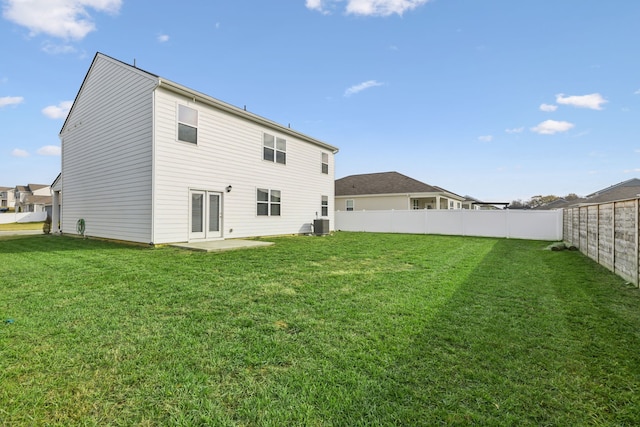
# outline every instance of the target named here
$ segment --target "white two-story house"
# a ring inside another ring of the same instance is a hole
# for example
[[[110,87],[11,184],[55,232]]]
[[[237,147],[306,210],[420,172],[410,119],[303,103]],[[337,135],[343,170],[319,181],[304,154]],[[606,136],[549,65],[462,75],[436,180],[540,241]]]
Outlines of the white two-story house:
[[[54,186],[54,207],[62,200],[60,211],[54,210],[53,231],[153,244],[258,236],[309,233],[314,219],[328,219],[332,229],[334,220],[334,157],[338,148],[284,126],[105,55],[97,52],[60,133],[62,147],[61,176]],[[60,229],[55,231],[59,219]]]

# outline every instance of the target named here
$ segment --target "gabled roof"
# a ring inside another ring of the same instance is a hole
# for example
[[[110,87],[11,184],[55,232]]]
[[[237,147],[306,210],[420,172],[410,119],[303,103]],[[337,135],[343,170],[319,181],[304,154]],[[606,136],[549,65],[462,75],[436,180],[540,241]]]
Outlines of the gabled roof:
[[[41,184],[28,184],[28,186],[27,186],[31,192],[32,190],[32,192],[40,189],[49,187],[49,185]]]
[[[78,99],[92,70],[98,59],[104,59],[117,63],[133,72],[144,74],[148,77],[156,80],[156,88],[161,87],[172,92],[200,102],[231,114],[273,129],[319,146],[334,153],[338,153],[338,148],[292,129],[288,126],[284,126],[275,122],[250,112],[219,100],[203,93],[194,90],[144,70],[111,57],[100,52],[97,52],[76,96],[73,104],[61,129],[60,134],[62,134],[72,113]]]
[[[634,178],[611,186],[588,195],[584,198],[586,199],[579,201],[585,203],[600,203],[621,200],[636,198],[640,196],[640,179]]]
[[[335,181],[335,196],[349,196],[383,194],[416,193],[446,193],[463,198],[456,194],[441,188],[424,183],[407,176],[394,171],[395,172],[388,172],[353,175],[341,178]]]

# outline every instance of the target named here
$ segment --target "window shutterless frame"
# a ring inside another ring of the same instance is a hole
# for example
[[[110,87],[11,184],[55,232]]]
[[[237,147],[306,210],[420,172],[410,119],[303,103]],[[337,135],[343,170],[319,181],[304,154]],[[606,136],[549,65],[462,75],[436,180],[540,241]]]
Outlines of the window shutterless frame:
[[[263,136],[263,160],[282,164],[286,164],[286,139],[278,137],[270,134],[264,133]]]
[[[180,141],[197,144],[198,136],[198,111],[183,104],[178,104],[177,110],[177,139]]]
[[[329,172],[329,156],[328,154],[323,152],[321,156],[321,172],[324,174],[328,174]]]

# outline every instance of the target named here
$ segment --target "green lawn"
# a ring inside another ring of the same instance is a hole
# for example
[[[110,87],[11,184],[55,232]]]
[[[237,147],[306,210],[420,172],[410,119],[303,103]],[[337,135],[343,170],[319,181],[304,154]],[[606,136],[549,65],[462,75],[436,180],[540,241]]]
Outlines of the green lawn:
[[[640,425],[640,292],[578,252],[543,251],[549,242],[442,236],[339,233],[325,237],[286,237],[270,239],[277,244],[267,248],[208,254],[175,249],[128,246],[109,242],[46,235],[0,238],[0,426],[61,425],[367,426],[500,425],[525,426]]]

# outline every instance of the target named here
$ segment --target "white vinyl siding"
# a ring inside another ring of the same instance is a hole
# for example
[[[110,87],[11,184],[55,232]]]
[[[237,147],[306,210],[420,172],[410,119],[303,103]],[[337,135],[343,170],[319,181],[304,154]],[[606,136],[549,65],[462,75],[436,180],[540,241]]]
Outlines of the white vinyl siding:
[[[221,238],[231,238],[302,233],[310,232],[321,194],[329,197],[329,219],[333,227],[334,154],[328,156],[328,174],[318,173],[317,162],[328,147],[301,134],[240,110],[217,105],[202,94],[196,94],[138,69],[97,53],[60,135],[62,142],[62,233],[76,234],[77,219],[85,219],[87,236],[157,244],[188,241],[190,237],[190,198],[194,191],[221,193]],[[197,143],[178,143],[178,104],[197,111]],[[276,189],[281,191],[280,215],[256,216],[256,188]],[[277,164],[277,152],[273,162],[263,160],[264,133],[281,138],[280,151],[287,167]]]
[[[329,219],[333,226],[333,199],[334,195],[333,154],[329,156],[329,174],[318,174],[318,160],[325,149],[290,135],[286,136],[286,167],[274,167],[274,163],[263,160],[263,133],[278,135],[274,130],[203,103],[197,103],[160,87],[156,92],[156,134],[154,178],[155,186],[154,243],[161,243],[188,241],[188,215],[189,189],[194,189],[223,192],[222,208],[223,238],[232,238],[299,233],[308,232],[318,209],[318,201],[321,195],[328,195],[330,204]],[[198,109],[198,145],[175,144],[176,106],[178,102]],[[256,216],[256,188],[275,189],[280,190],[283,197],[280,216]],[[233,186],[230,192],[223,191],[229,185]]]
[[[152,96],[155,79],[144,73],[104,56],[97,56],[84,82],[60,136],[62,141],[62,165],[64,202],[62,208],[62,233],[76,234],[76,220],[85,219],[87,235],[147,243],[151,242],[152,174],[152,134],[153,110]]]

